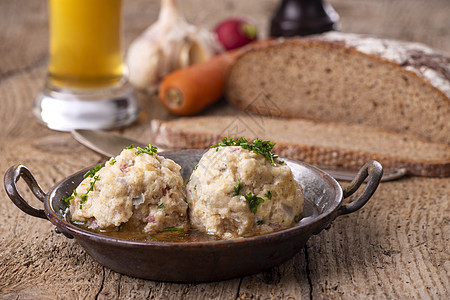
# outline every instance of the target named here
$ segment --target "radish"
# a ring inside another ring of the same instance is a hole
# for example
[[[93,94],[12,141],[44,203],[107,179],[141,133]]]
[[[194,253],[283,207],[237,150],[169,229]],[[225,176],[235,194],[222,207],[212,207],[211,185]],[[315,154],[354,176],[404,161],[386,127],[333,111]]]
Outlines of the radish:
[[[226,50],[229,50],[241,47],[257,39],[257,35],[258,31],[254,25],[243,19],[235,18],[231,18],[233,19],[228,19],[218,24],[215,30],[217,37],[219,41]]]

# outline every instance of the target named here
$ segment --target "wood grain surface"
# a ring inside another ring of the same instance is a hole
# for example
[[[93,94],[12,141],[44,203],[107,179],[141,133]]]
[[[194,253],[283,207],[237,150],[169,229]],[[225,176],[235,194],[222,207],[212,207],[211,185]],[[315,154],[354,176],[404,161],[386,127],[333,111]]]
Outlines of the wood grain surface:
[[[2,188],[0,195],[0,299],[449,299],[450,251],[449,247],[450,229],[450,181],[446,179],[408,177],[394,182],[383,183],[368,204],[358,212],[336,219],[330,229],[312,237],[301,252],[283,265],[255,275],[220,282],[193,284],[178,284],[137,279],[119,274],[99,265],[74,241],[56,233],[50,222],[27,215],[15,207]],[[28,167],[45,191],[65,177],[84,167],[107,159],[94,153],[75,142],[68,133],[52,131],[39,124],[31,113],[32,102],[44,84],[48,54],[48,21],[46,0],[0,0],[0,169],[3,173],[12,165],[20,163]],[[340,15],[342,31],[374,34],[384,37],[421,42],[450,53],[450,1],[446,0],[329,0]],[[268,29],[268,20],[278,1],[272,0],[228,0],[224,1],[184,0],[179,3],[188,20],[210,28],[220,20],[230,16],[249,16],[256,22],[264,36]],[[125,47],[156,18],[160,1],[124,0],[124,21]],[[155,92],[139,93],[143,109],[138,121],[131,126],[115,132],[144,141],[151,139],[149,125],[152,118],[167,119],[174,118],[157,101]],[[19,188],[24,198],[37,208],[43,206],[20,180]],[[223,101],[205,113],[226,113],[229,106]]]

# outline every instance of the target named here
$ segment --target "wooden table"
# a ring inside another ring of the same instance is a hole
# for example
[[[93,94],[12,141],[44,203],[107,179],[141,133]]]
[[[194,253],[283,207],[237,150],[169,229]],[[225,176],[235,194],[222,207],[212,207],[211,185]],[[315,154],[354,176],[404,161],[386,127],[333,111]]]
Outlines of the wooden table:
[[[3,189],[0,193],[0,299],[126,299],[130,298],[167,299],[231,299],[235,298],[324,299],[450,299],[449,210],[450,183],[448,179],[410,177],[381,184],[375,195],[363,209],[356,213],[338,218],[329,230],[312,237],[301,252],[283,265],[255,275],[219,282],[196,284],[180,284],[149,281],[121,275],[99,265],[75,242],[55,233],[49,222],[26,215],[12,204]],[[43,188],[47,190],[58,181],[77,170],[106,159],[76,143],[68,133],[52,131],[39,124],[31,113],[31,104],[44,83],[48,52],[47,1],[43,0],[0,0],[0,170],[4,173],[12,164],[21,163],[29,167]],[[387,37],[422,42],[444,51],[450,52],[450,2],[446,0],[379,0],[329,0],[341,16],[342,31],[378,34]],[[270,14],[278,2],[274,0],[229,0],[225,1],[183,0],[180,6],[189,20],[211,27],[219,20],[228,16],[245,15],[252,17],[265,34]],[[124,0],[125,46],[156,18],[159,1]],[[168,119],[173,117],[160,106],[153,92],[139,94],[144,109],[137,123],[116,133],[143,140],[150,139],[149,123],[152,118]],[[24,197],[37,207],[43,207],[20,180],[19,185]]]

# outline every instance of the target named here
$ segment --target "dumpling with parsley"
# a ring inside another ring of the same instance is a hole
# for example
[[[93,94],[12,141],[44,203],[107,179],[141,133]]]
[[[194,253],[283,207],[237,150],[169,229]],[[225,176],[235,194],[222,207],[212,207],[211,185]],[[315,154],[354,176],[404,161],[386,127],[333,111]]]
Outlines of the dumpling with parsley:
[[[256,140],[251,143],[242,138],[235,140],[226,138],[219,144],[214,146],[203,155],[192,174],[186,187],[187,200],[189,204],[189,216],[192,227],[206,233],[222,239],[230,239],[273,232],[293,226],[301,217],[303,205],[303,193],[302,188],[294,179],[291,169],[275,155],[271,151],[274,145],[269,141]]]
[[[72,222],[83,225],[93,230],[119,230],[123,226],[138,232],[142,232],[151,234],[163,231],[167,229],[184,231],[188,229],[187,206],[183,188],[183,180],[180,173],[180,166],[173,161],[158,155],[155,147],[150,145],[145,148],[139,148],[129,147],[123,150],[121,154],[105,163],[103,167],[99,166],[85,174],[85,178],[73,192],[72,196],[66,199],[70,204],[70,214]]]

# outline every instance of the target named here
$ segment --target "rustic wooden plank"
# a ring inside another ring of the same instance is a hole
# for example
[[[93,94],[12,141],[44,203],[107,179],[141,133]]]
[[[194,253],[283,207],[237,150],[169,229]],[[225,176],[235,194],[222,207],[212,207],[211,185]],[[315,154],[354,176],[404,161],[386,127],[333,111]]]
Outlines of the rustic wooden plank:
[[[200,300],[205,299],[234,299],[236,295],[240,281],[240,279],[236,279],[217,282],[192,284],[186,284],[152,281],[135,278],[128,276],[122,275],[104,268],[103,283],[98,294],[98,299],[111,299],[115,298],[130,299],[196,299]]]
[[[34,100],[42,86],[43,82],[43,78],[45,71],[43,67],[39,67],[28,72],[23,72],[12,77],[8,77],[4,79],[0,79],[0,96],[2,107],[0,111],[0,117],[2,121],[2,129],[0,132],[0,138],[11,138],[40,135],[51,132],[45,128],[39,128],[42,130],[35,130],[40,127],[32,114],[31,109]]]
[[[26,71],[37,66],[45,65],[45,62],[48,55],[48,29],[47,6],[46,1],[33,1],[19,0],[17,1],[2,1],[0,5],[1,6],[0,13],[1,24],[0,31],[0,78],[12,76],[21,70]]]
[[[330,230],[313,237],[308,243],[308,252],[310,260],[311,279],[313,283],[313,298],[326,294],[333,298],[364,298],[379,299],[383,298],[434,299],[443,299],[449,296],[447,275],[444,266],[449,257],[448,244],[450,228],[448,221],[450,187],[447,179],[432,179],[408,178],[397,182],[383,183],[373,198],[360,212],[337,219]]]
[[[310,284],[308,260],[304,250],[303,250],[287,262],[279,266],[255,275],[244,277],[239,290],[239,299],[310,299],[311,292],[312,292]]]

